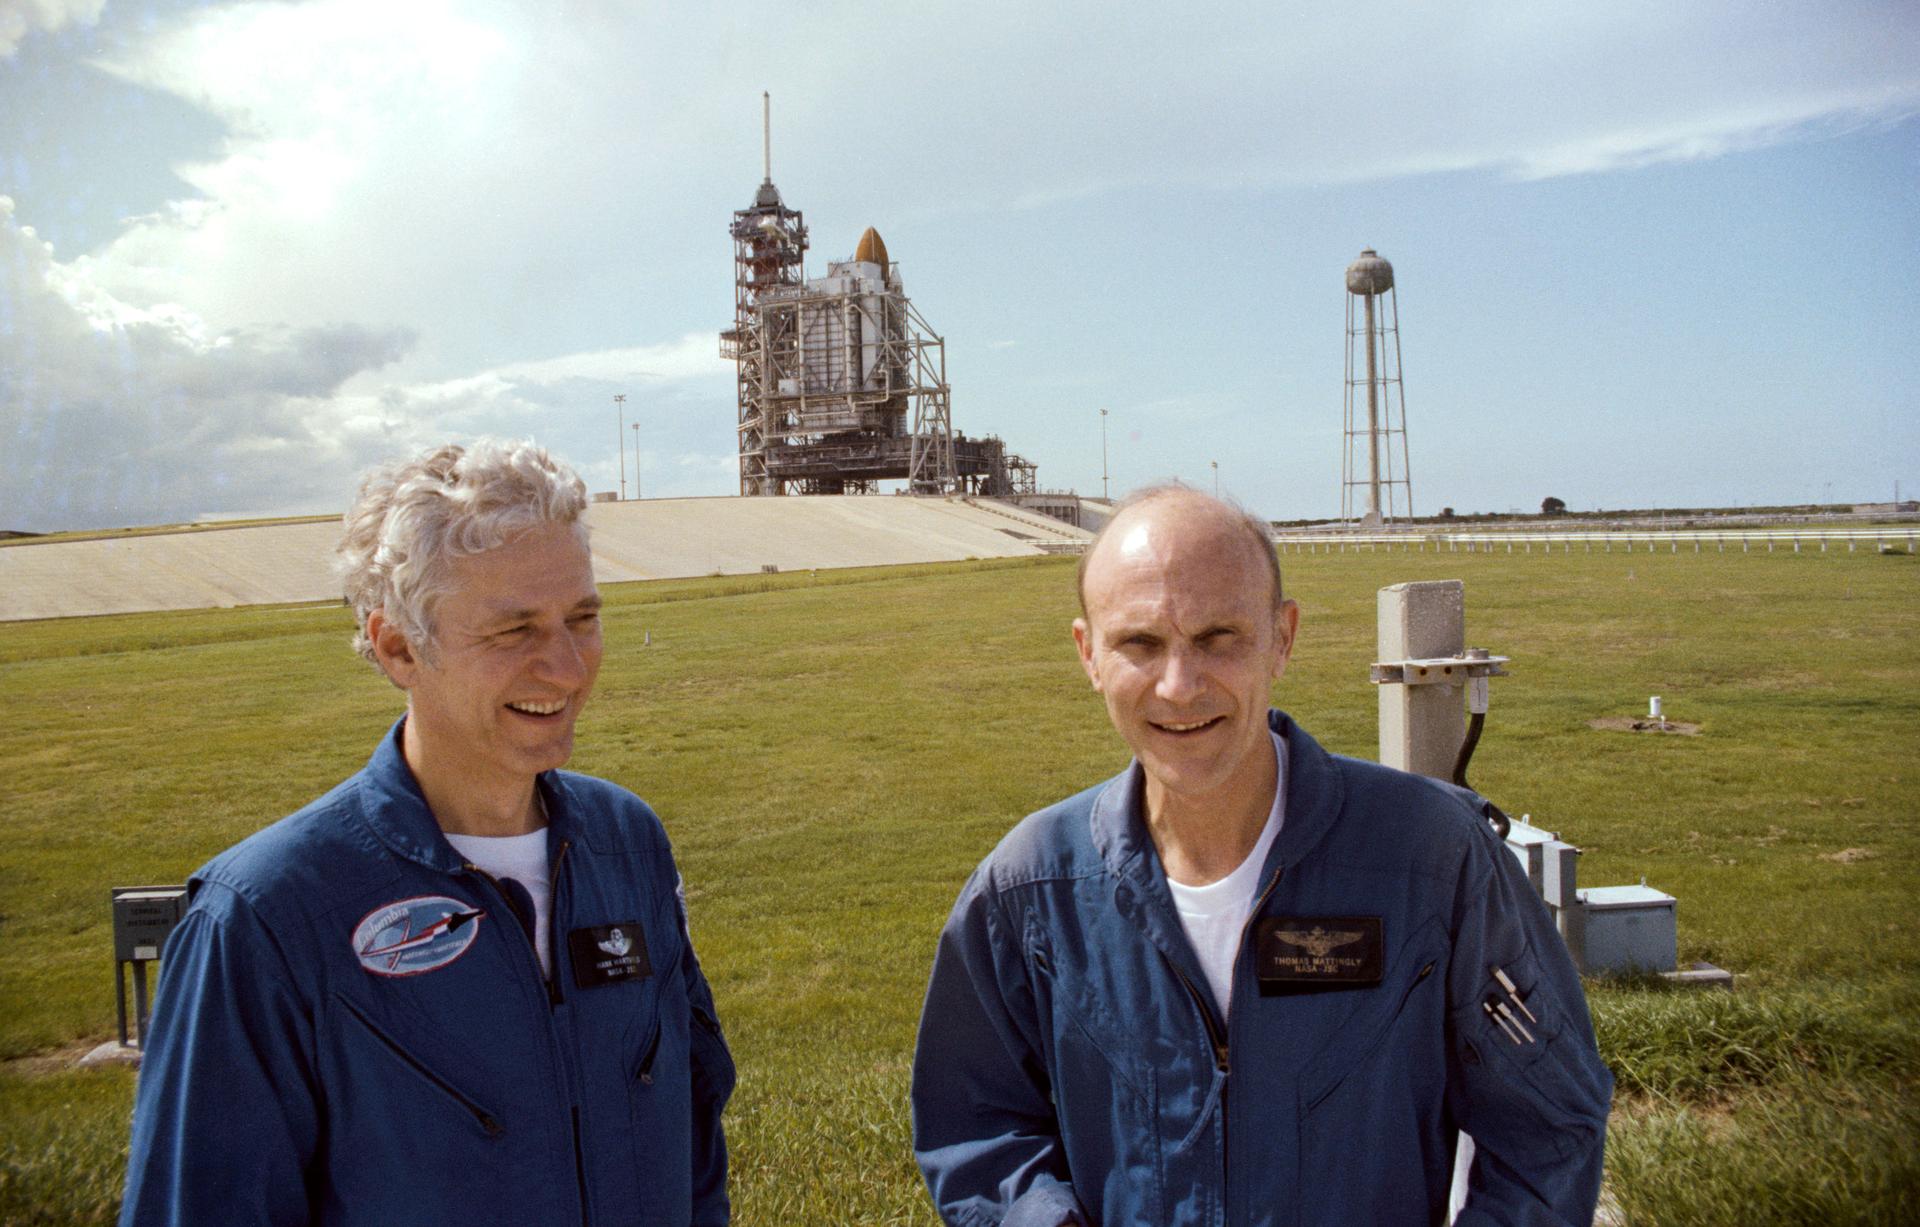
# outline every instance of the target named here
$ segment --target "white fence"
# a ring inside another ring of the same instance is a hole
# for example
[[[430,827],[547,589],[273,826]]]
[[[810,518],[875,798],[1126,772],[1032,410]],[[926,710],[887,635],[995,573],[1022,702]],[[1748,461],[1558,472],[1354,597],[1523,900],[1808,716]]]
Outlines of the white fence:
[[[1920,525],[1878,528],[1827,528],[1716,530],[1504,531],[1460,532],[1274,533],[1273,540],[1283,553],[1402,551],[1532,553],[1537,548],[1544,552],[1685,552],[1826,552],[1832,550],[1915,553],[1920,540]]]

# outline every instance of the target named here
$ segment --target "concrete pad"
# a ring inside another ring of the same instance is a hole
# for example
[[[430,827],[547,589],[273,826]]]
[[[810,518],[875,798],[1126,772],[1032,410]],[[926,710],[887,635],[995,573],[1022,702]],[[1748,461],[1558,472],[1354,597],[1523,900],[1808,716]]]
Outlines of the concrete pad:
[[[120,1044],[118,1040],[109,1040],[88,1051],[75,1062],[76,1067],[87,1068],[114,1065],[128,1065],[136,1068],[141,1064],[143,1053],[140,1048]]]
[[[826,497],[666,499],[594,504],[589,509],[596,577],[603,582],[759,572],[768,565],[784,570],[884,565],[1036,555],[1089,540],[1084,530],[990,499],[830,496]],[[0,621],[340,599],[331,564],[340,529],[337,523],[302,523],[0,547]]]
[[[597,504],[589,511],[597,576],[606,581],[758,572],[770,564],[782,570],[883,565],[1039,554],[1041,541],[1085,540],[1085,533],[1059,522],[1033,522],[1039,518],[995,502],[889,496],[826,496],[822,497],[682,499]]]
[[[1694,962],[1689,968],[1661,973],[1663,979],[1678,986],[1701,988],[1717,988],[1731,991],[1735,988],[1736,978],[1731,972],[1706,962]]]
[[[8,620],[337,599],[341,593],[331,574],[332,550],[341,532],[337,523],[305,523],[174,533],[112,539],[16,545],[0,549],[0,620]]]

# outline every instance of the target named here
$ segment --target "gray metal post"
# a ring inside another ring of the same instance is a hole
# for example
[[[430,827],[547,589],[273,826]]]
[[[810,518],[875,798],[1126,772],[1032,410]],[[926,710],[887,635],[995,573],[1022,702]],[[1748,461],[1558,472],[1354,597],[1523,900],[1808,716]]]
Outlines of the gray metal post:
[[[133,963],[135,1014],[137,1030],[138,1046],[143,1049],[146,1043],[150,1014],[146,973],[146,960]]]
[[[127,1009],[126,966],[124,962],[116,961],[115,967],[116,979],[116,1000],[119,1044],[124,1047],[129,1046],[130,1038]]]
[[[1367,293],[1364,297],[1366,341],[1366,366],[1369,442],[1369,469],[1370,477],[1366,517],[1377,524],[1382,513],[1380,499],[1380,440],[1375,328],[1375,294]]]
[[[1387,766],[1448,780],[1465,734],[1463,685],[1438,683],[1420,685],[1383,685],[1378,688],[1380,761]],[[1378,590],[1376,658],[1384,662],[1456,656],[1464,651],[1464,582],[1457,580],[1406,582]]]

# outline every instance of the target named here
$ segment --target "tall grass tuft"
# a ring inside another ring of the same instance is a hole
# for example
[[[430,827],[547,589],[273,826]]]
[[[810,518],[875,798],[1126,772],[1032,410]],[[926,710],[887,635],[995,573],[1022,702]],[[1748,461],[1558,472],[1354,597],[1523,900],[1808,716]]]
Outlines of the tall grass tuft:
[[[1742,989],[1734,992],[1703,990],[1631,990],[1597,985],[1589,994],[1597,1036],[1621,1096],[1645,1095],[1671,1103],[1717,1101],[1748,1088],[1794,1086],[1810,1077],[1855,1084],[1870,1082],[1909,1085],[1920,1080],[1920,994],[1907,988],[1879,989],[1851,986]]]
[[[24,1078],[12,1073],[0,1074],[0,1223],[8,1227],[89,1227],[113,1223],[117,1217],[127,1146],[126,1132],[133,1078],[124,1068],[66,1072],[43,1078]]]
[[[1910,1091],[1823,1081],[1785,1082],[1716,1107],[1651,1105],[1617,1112],[1607,1143],[1608,1198],[1622,1227],[1763,1227],[1777,1224],[1828,1227],[1893,1227],[1920,1221],[1920,1109]]]

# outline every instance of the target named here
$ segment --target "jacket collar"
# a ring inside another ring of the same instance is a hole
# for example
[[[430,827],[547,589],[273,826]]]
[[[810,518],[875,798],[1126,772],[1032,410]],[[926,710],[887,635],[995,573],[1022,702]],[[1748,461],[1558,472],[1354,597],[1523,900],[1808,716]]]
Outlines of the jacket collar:
[[[1287,748],[1285,821],[1268,857],[1267,870],[1296,862],[1323,838],[1338,816],[1344,800],[1342,780],[1326,751],[1284,712],[1273,708],[1268,714],[1269,726]],[[1093,842],[1110,873],[1142,882],[1165,878],[1146,826],[1144,810],[1144,770],[1136,758],[1096,796],[1091,817]]]
[[[1119,885],[1118,902],[1165,952],[1184,964],[1193,960],[1175,913],[1164,870],[1147,828],[1144,811],[1144,771],[1137,759],[1096,795],[1090,819],[1092,841],[1105,866]],[[1285,821],[1262,870],[1260,881],[1263,889],[1276,871],[1298,863],[1324,838],[1340,815],[1344,802],[1344,784],[1328,753],[1283,711],[1271,709],[1268,724],[1287,749]]]
[[[1345,804],[1345,779],[1326,750],[1285,713],[1275,708],[1269,712],[1269,726],[1279,735],[1289,751],[1287,775],[1285,821],[1269,857],[1268,868],[1298,864],[1324,839],[1340,816]]]
[[[455,874],[463,868],[464,858],[451,846],[427,804],[423,793],[403,754],[402,737],[406,719],[404,715],[390,728],[359,777],[360,816],[376,838],[395,854],[432,869]],[[555,848],[572,820],[571,808],[566,802],[566,792],[556,772],[548,770],[535,778],[549,813],[549,851]]]

